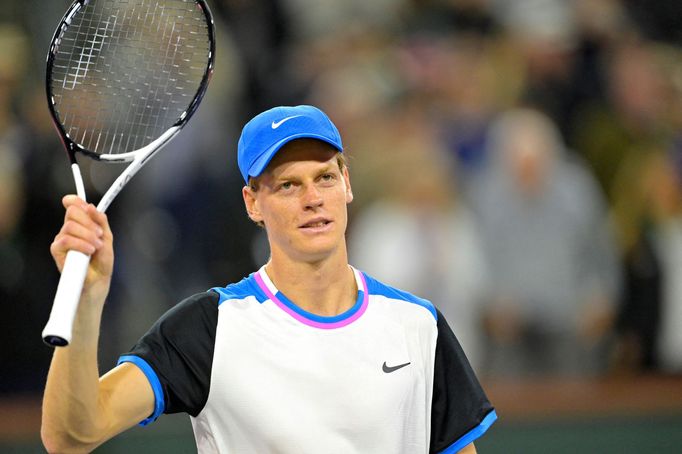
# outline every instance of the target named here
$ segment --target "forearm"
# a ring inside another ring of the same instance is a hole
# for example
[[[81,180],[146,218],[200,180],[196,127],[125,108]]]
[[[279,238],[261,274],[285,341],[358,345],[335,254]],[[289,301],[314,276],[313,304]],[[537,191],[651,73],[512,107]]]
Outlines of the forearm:
[[[72,340],[67,347],[56,348],[51,363],[44,395],[41,434],[44,444],[49,452],[76,452],[89,451],[100,443],[107,425],[100,402],[99,371],[97,361],[97,352],[103,297],[88,298],[83,297],[74,325]]]
[[[111,409],[111,394],[119,389],[125,389],[125,383],[120,383],[113,388],[100,380],[97,359],[97,352],[101,317],[105,299],[108,295],[113,269],[113,236],[105,214],[73,195],[68,195],[61,199],[66,210],[64,224],[49,248],[59,270],[62,271],[68,251],[77,251],[91,256],[69,345],[55,349],[44,393],[41,435],[48,452],[81,452],[90,451],[128,424],[128,419],[116,418]],[[123,411],[124,416],[130,418],[137,416],[136,412]],[[141,410],[134,406],[133,410]]]

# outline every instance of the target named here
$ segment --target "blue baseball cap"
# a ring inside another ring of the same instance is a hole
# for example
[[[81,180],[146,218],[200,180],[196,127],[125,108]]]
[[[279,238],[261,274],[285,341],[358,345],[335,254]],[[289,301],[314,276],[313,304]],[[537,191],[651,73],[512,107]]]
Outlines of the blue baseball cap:
[[[272,108],[257,115],[244,126],[238,144],[238,165],[244,180],[247,184],[250,177],[257,177],[262,173],[275,155],[284,145],[293,140],[303,138],[318,139],[328,143],[342,153],[343,148],[339,131],[326,114],[316,107],[307,105],[283,106]]]

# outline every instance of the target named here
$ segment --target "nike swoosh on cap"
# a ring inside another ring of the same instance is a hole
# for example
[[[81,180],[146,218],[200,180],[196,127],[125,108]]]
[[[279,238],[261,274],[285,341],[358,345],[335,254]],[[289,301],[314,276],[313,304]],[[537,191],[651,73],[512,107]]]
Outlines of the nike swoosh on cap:
[[[394,366],[388,366],[384,361],[382,368],[383,372],[388,373],[390,373],[402,368],[411,364],[410,362]]]
[[[272,129],[276,129],[282,125],[284,123],[289,120],[302,116],[303,115],[293,115],[295,116],[285,117],[285,118],[278,121],[276,123],[274,120],[271,124]]]

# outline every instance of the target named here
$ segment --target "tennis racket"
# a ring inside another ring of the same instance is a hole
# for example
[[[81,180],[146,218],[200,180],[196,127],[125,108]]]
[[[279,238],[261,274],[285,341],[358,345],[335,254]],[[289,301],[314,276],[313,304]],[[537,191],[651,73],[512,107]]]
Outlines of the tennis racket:
[[[149,159],[176,135],[192,116],[206,91],[213,70],[215,51],[214,26],[210,10],[204,0],[76,0],[67,11],[56,30],[47,56],[46,87],[49,108],[55,125],[69,157],[78,196],[85,200],[86,195],[77,157],[83,155],[103,163],[129,163],[103,195],[96,208],[103,213],[127,183]],[[71,341],[72,327],[90,259],[88,255],[75,251],[68,251],[48,322],[42,333],[44,342],[53,346],[65,346]]]

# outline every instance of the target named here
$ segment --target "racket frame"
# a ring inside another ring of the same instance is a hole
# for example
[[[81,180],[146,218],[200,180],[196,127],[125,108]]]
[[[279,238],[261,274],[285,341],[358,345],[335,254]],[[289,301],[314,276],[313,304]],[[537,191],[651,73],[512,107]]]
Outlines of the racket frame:
[[[53,36],[47,57],[46,72],[46,90],[48,105],[52,120],[71,163],[71,167],[78,196],[85,201],[86,195],[83,180],[76,156],[79,153],[97,161],[112,163],[130,163],[116,179],[101,198],[97,206],[98,211],[105,212],[115,198],[130,180],[143,166],[153,156],[178,133],[189,120],[197,109],[206,92],[214,68],[215,54],[215,26],[211,12],[205,0],[192,0],[202,11],[206,19],[209,44],[208,61],[197,93],[187,108],[180,116],[177,121],[156,139],[138,150],[117,154],[99,154],[88,149],[71,138],[60,121],[55,107],[54,96],[51,85],[51,77],[55,56],[65,32],[80,9],[90,3],[91,0],[75,0],[64,15]],[[71,342],[73,325],[75,319],[82,290],[90,260],[90,256],[77,251],[68,251],[62,271],[49,319],[42,333],[43,342],[54,347],[66,346]]]

